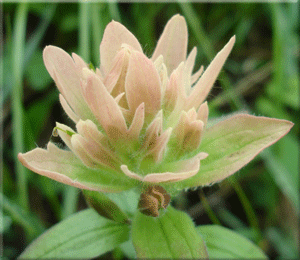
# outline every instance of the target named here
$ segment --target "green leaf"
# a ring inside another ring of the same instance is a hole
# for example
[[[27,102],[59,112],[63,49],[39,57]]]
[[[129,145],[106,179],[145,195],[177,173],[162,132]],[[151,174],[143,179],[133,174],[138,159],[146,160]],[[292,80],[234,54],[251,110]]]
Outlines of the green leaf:
[[[248,163],[259,153],[264,149],[274,143],[287,134],[293,125],[293,123],[285,120],[274,119],[265,117],[258,117],[245,114],[240,114],[232,117],[221,122],[206,130],[204,134],[202,143],[199,148],[201,152],[205,152],[209,154],[207,158],[201,161],[200,172],[193,177],[177,183],[176,187],[180,189],[204,185],[208,185],[222,180],[236,172]]]
[[[297,239],[293,238],[292,234],[288,232],[283,232],[279,229],[274,227],[271,227],[266,230],[266,236],[269,241],[279,254],[281,259],[300,259],[299,244]]]
[[[208,254],[210,259],[242,259],[246,258],[251,259],[267,259],[267,257],[262,250],[253,243],[253,242],[229,229],[222,227],[218,225],[206,225],[204,226],[200,226],[196,228],[198,234],[202,236],[206,243]]]
[[[22,69],[24,70],[30,61],[30,60],[37,49],[41,42],[44,38],[45,33],[51,21],[56,9],[57,4],[53,4],[46,7],[48,8],[42,7],[43,13],[41,17],[41,21],[38,27],[31,36],[25,46],[24,57],[24,62],[22,62]],[[4,56],[3,58],[5,66],[3,66],[3,77],[4,81],[3,94],[3,99],[0,100],[0,103],[6,100],[6,98],[10,95],[13,85],[12,64],[12,60],[10,55],[10,51],[13,43],[9,41],[4,47],[5,51],[3,52]],[[34,6],[37,6],[37,4],[30,6],[31,10]]]
[[[118,193],[106,193],[106,196],[117,204],[119,208],[127,214],[130,218],[133,217],[136,212],[140,195],[140,191],[134,188]]]
[[[291,3],[287,5],[270,5],[272,13],[272,18],[273,34],[272,38],[273,44],[273,61],[274,67],[273,78],[271,82],[267,87],[267,93],[272,97],[278,99],[278,101],[282,102],[296,109],[299,107],[299,79],[298,58],[295,54],[299,48],[299,39],[297,26],[299,18],[298,17],[297,7],[296,3]]]
[[[129,240],[120,245],[120,248],[125,256],[130,259],[136,259],[137,257],[135,249],[132,243],[132,240]]]
[[[4,194],[0,193],[0,200],[3,204],[0,204],[1,208],[0,207],[1,211],[3,206],[3,211],[7,213],[13,221],[21,226],[26,232],[30,240],[31,239],[32,239],[40,234],[44,231],[44,227],[41,221],[34,213],[25,211],[21,206],[15,203],[11,199],[6,197]]]
[[[51,228],[30,244],[28,248],[21,254],[20,259],[40,259],[44,258],[51,259],[65,258],[72,259],[88,259],[93,258],[112,250],[112,249],[129,239],[129,227],[124,224],[115,223],[100,216],[92,209],[88,209],[75,214]]]
[[[132,240],[137,253],[137,257],[144,258],[196,258],[196,259],[208,257],[205,244],[201,237],[197,233],[192,220],[186,213],[176,210],[169,206],[166,212],[161,213],[161,216],[156,218],[147,216],[139,212],[136,215],[132,224]]]
[[[130,221],[127,216],[114,202],[101,192],[99,192],[88,190],[83,190],[83,193],[89,205],[97,211],[99,215],[100,215],[111,220],[121,223],[129,223]]]
[[[270,173],[273,178],[280,189],[289,199],[293,204],[297,212],[299,212],[299,186],[298,171],[289,171],[287,165],[283,163],[283,158],[278,156],[273,155],[272,151],[263,151],[262,155],[268,168],[271,170]],[[295,154],[291,153],[290,160],[293,161],[295,155],[297,157],[298,152]],[[291,150],[288,150],[290,154]]]

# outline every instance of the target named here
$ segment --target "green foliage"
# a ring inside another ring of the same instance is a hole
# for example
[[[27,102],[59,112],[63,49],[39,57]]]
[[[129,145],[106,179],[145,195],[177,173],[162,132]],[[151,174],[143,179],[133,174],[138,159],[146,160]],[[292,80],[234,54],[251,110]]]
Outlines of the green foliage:
[[[169,206],[166,211],[156,218],[147,216],[139,212],[137,212],[132,224],[132,240],[138,257],[143,258],[195,258],[197,259],[202,258],[207,258],[207,253],[205,244],[203,240],[196,232],[194,224],[190,218],[186,213],[176,210]]]
[[[31,213],[27,212],[19,205],[13,202],[8,198],[1,193],[0,194],[0,199],[2,203],[3,204],[1,210],[2,210],[10,215],[2,218],[4,231],[8,228],[9,225],[11,225],[11,220],[23,226],[29,238],[29,239],[33,239],[35,237],[39,235],[43,232],[45,228],[41,222],[37,217],[37,216]]]
[[[258,247],[252,242],[240,235],[226,228],[216,225],[204,225],[196,228],[199,235],[201,235],[205,240],[208,252],[209,258],[214,259],[267,259],[267,257],[259,247]]]
[[[129,229],[127,225],[115,223],[100,216],[92,209],[88,209],[74,215],[61,222],[50,229],[37,239],[24,251],[20,257],[20,259],[38,259],[61,258],[82,258],[87,259],[96,257],[109,251],[118,245],[128,240],[129,234]]]

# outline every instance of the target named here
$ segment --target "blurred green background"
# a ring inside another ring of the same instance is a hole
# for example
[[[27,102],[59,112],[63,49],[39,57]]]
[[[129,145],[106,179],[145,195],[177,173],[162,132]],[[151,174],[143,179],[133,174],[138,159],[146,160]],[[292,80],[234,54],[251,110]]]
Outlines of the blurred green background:
[[[214,186],[184,193],[174,200],[174,205],[190,214],[197,225],[215,223],[219,223],[234,230],[250,239],[265,251],[271,259],[296,259],[298,255],[299,233],[299,49],[299,5],[295,3],[148,3],[98,3],[68,3],[45,4],[31,3],[3,3],[3,40],[1,58],[1,66],[3,85],[1,92],[3,149],[1,206],[3,210],[1,232],[4,238],[3,259],[15,259],[30,242],[48,228],[75,212],[87,207],[79,190],[56,182],[31,172],[21,165],[16,158],[18,152],[25,152],[38,146],[45,147],[51,136],[56,121],[73,126],[60,106],[58,99],[58,92],[43,63],[42,50],[47,45],[56,45],[69,53],[74,52],[82,56],[86,62],[99,66],[99,47],[105,27],[112,19],[123,23],[139,40],[146,54],[150,56],[167,21],[176,13],[182,14],[187,20],[189,32],[189,51],[196,45],[198,49],[196,68],[202,65],[207,66],[217,52],[222,48],[232,35],[236,35],[237,41],[208,99],[211,119],[223,115],[240,111],[247,111],[251,114],[260,115],[293,121],[295,125],[287,136],[266,150],[232,177]],[[118,249],[99,258],[126,259],[122,252]]]

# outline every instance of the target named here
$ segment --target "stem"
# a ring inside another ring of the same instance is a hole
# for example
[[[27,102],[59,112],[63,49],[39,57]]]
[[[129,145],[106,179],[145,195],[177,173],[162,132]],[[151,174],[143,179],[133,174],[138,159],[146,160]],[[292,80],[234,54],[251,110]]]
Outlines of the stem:
[[[12,95],[12,117],[13,131],[12,135],[14,147],[14,158],[17,158],[18,153],[23,152],[24,150],[23,118],[23,109],[22,105],[23,91],[23,84],[22,80],[23,76],[23,69],[22,71],[24,56],[25,36],[26,28],[28,7],[26,3],[20,3],[17,8],[15,22],[14,26],[13,43],[12,53],[13,67],[13,74],[15,81],[13,86]],[[28,196],[27,179],[25,167],[23,167],[19,161],[15,159],[15,166],[17,178],[18,195],[19,201],[25,211],[29,210]]]
[[[217,217],[214,213],[212,209],[209,204],[208,200],[207,200],[203,191],[201,190],[199,193],[201,200],[201,201],[206,212],[210,219],[213,223],[213,224],[220,225],[221,225],[221,223]]]
[[[238,196],[240,200],[247,218],[248,222],[255,234],[259,236],[259,237],[258,241],[263,240],[263,236],[260,230],[258,220],[255,213],[254,209],[253,209],[249,200],[241,187],[239,183],[234,176],[230,176],[232,177],[228,180]]]
[[[78,189],[74,187],[70,186],[66,186],[64,191],[63,204],[63,209],[61,215],[61,219],[64,219],[76,212],[79,193]]]

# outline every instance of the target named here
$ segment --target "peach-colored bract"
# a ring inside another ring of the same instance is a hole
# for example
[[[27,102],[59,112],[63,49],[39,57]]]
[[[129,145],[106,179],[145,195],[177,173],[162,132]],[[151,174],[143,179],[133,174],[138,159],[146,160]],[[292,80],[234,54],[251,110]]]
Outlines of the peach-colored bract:
[[[100,47],[100,67],[93,71],[76,53],[71,56],[58,47],[48,46],[44,49],[43,56],[45,65],[60,91],[59,99],[63,108],[67,114],[76,124],[76,130],[57,122],[56,131],[68,147],[67,151],[60,149],[52,143],[48,143],[47,150],[39,148],[24,154],[19,154],[19,160],[31,170],[60,182],[80,188],[110,192],[117,192],[132,188],[140,183],[159,184],[167,187],[171,184],[178,183],[178,188],[192,187],[199,184],[204,185],[226,178],[242,166],[228,168],[225,164],[210,179],[205,171],[201,171],[200,162],[204,164],[208,172],[213,170],[209,168],[214,162],[218,148],[207,145],[216,138],[222,141],[219,146],[228,145],[229,151],[233,147],[229,137],[223,138],[216,124],[213,129],[215,134],[209,134],[210,129],[205,129],[208,118],[208,106],[205,100],[234,45],[235,36],[232,37],[203,73],[203,67],[193,74],[194,65],[197,52],[196,47],[187,56],[187,44],[188,34],[185,19],[179,15],[175,15],[168,22],[150,59],[145,55],[140,44],[133,34],[118,22],[113,21],[107,25]],[[243,165],[249,162],[259,151],[273,143],[289,131],[292,126],[290,122],[277,120],[275,125],[281,128],[280,135],[268,135],[269,131],[274,132],[274,126],[269,130],[268,125],[272,125],[272,118],[265,124],[265,119],[258,119],[240,114],[249,129],[245,133],[250,135],[250,139],[258,148],[253,148],[247,155],[240,158]],[[258,138],[255,133],[257,126],[253,122],[264,122],[266,135]],[[234,123],[228,120],[220,127],[229,127]],[[201,143],[206,137],[207,132],[206,149],[201,149]],[[236,129],[231,129],[233,136]],[[247,124],[250,119],[252,124]]]

